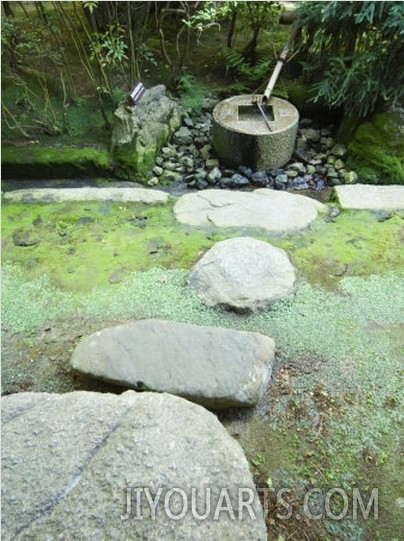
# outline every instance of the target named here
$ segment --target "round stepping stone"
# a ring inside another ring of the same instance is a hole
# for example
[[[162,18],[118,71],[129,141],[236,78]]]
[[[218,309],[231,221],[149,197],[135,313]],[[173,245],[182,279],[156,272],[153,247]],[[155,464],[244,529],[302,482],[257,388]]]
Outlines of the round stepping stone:
[[[286,252],[267,243],[250,237],[240,237],[220,242],[210,249],[194,267],[189,276],[189,284],[207,306],[220,306],[240,312],[256,311],[260,309],[265,309],[273,302],[294,293],[295,271]]]
[[[207,226],[212,225],[225,228],[260,228],[272,233],[283,232],[291,232],[306,228],[317,218],[319,212],[324,212],[328,209],[324,204],[305,196],[292,194],[285,192],[263,188],[250,192],[240,192],[228,190],[207,190],[182,196],[176,203],[174,207],[174,212],[179,222],[195,226]]]

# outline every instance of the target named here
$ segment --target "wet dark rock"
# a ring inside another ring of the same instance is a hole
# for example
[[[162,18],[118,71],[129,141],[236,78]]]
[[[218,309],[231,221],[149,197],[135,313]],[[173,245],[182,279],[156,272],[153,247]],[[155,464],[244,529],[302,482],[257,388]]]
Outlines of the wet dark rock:
[[[195,175],[193,174],[189,174],[185,176],[184,177],[184,181],[188,184],[194,181],[195,181]]]
[[[294,162],[296,163],[292,163],[289,167],[289,169],[297,171],[300,174],[305,174],[306,172],[306,168],[303,164],[299,162]]]
[[[190,128],[194,128],[194,123],[191,117],[186,117],[183,119],[183,123],[185,127]]]
[[[216,167],[211,171],[209,172],[206,178],[207,181],[211,184],[217,184],[221,179],[222,178],[222,174],[219,168],[217,167]]]
[[[325,175],[327,173],[327,169],[323,166],[321,165],[317,165],[315,168],[315,172],[320,175]]]
[[[192,133],[190,129],[185,126],[182,126],[179,130],[175,132],[173,138],[173,142],[180,145],[187,145],[192,143]]]
[[[303,149],[300,149],[296,148],[293,155],[295,159],[297,159],[305,163],[309,163],[312,158],[312,157],[311,153],[307,150]]]
[[[268,174],[274,178],[275,178],[279,175],[285,174],[283,169],[275,168],[277,169],[271,169]]]
[[[325,188],[325,183],[324,179],[318,179],[316,185],[316,189],[317,191],[321,190]]]
[[[275,179],[275,184],[277,188],[281,189],[285,189],[288,182],[288,176],[285,174],[279,174]]]
[[[313,124],[313,120],[309,118],[302,118],[300,121],[300,127],[302,127],[302,128],[311,126]]]
[[[241,165],[235,170],[224,168],[215,155],[212,146],[212,114],[208,110],[197,118],[191,118],[192,110],[187,110],[188,116],[183,119],[182,126],[162,149],[155,161],[156,165],[153,171],[153,182],[169,181],[172,186],[181,181],[190,188],[205,189],[214,186],[230,189],[238,189],[250,186],[259,188],[264,187],[280,190],[290,190],[313,189],[317,191],[336,184],[354,183],[358,180],[355,172],[345,169],[346,147],[336,142],[333,137],[334,129],[331,125],[321,126],[309,118],[302,119],[292,160],[282,168],[277,168],[266,171],[254,171],[246,165]]]
[[[205,180],[200,179],[200,180],[195,181],[195,188],[199,190],[201,190],[205,189],[209,187],[209,182]]]
[[[347,184],[352,184],[357,182],[358,176],[354,171],[350,171],[343,174],[343,176],[344,182]]]
[[[334,167],[330,166],[332,167],[329,167],[326,174],[328,180],[329,179],[333,179],[338,177],[338,174]]]
[[[258,171],[254,173],[253,173],[251,177],[251,181],[253,185],[260,187],[265,187],[268,183],[269,180],[268,175],[265,171]]]
[[[330,137],[328,136],[332,135],[332,131],[330,129],[326,128],[322,128],[320,132],[321,134],[321,136],[326,137]]]
[[[240,174],[248,179],[251,179],[253,172],[251,169],[251,168],[241,165],[242,166],[239,166],[237,170]]]
[[[307,189],[310,187],[307,180],[304,177],[298,176],[290,181],[289,181],[288,185],[288,189],[294,189],[298,190]]]
[[[340,159],[337,159],[334,164],[334,168],[338,171],[344,168],[345,167],[345,163]]]
[[[345,158],[347,154],[347,149],[344,145],[340,144],[336,144],[331,150],[331,154],[339,158]]]
[[[198,168],[195,172],[194,176],[195,180],[205,180],[207,176],[207,173],[204,168]]]
[[[304,128],[300,130],[301,135],[305,138],[307,142],[311,142],[315,143],[319,142],[321,137],[320,132],[321,131],[316,129],[310,128]]]
[[[249,181],[248,178],[239,173],[235,173],[226,183],[227,187],[245,187],[249,185]]]

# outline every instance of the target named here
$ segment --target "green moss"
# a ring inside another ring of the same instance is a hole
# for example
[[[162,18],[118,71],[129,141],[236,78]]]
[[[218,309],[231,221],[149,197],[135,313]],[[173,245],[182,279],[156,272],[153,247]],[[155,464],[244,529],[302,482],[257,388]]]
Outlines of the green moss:
[[[35,179],[50,178],[85,177],[93,175],[104,175],[110,173],[109,150],[90,146],[77,147],[67,146],[36,146],[30,145],[22,147],[4,145],[2,149],[2,176],[6,178],[31,178]]]
[[[149,146],[139,145],[136,140],[131,143],[115,147],[113,154],[114,164],[114,174],[119,178],[130,180],[134,179],[144,184],[150,177],[150,172],[155,164],[155,158],[157,153],[167,141],[168,137],[168,131],[163,137],[161,133]]]
[[[156,207],[132,203],[69,202],[53,204],[4,204],[2,214],[3,260],[17,263],[27,268],[31,278],[50,273],[60,287],[84,291],[98,285],[108,284],[111,277],[118,281],[134,271],[144,271],[157,265],[166,268],[190,268],[214,243],[224,239],[245,234],[267,241],[286,250],[297,268],[299,276],[314,284],[333,289],[344,276],[368,276],[374,273],[375,265],[382,272],[393,271],[404,267],[404,256],[402,250],[402,219],[397,213],[390,219],[378,222],[378,213],[343,211],[334,223],[318,219],[308,231],[292,235],[270,236],[262,231],[219,230],[210,228],[193,228],[180,225],[173,215],[172,204]],[[41,239],[40,243],[33,246],[15,246],[13,232],[23,229],[26,235]]]
[[[54,283],[63,289],[85,291],[97,286],[108,285],[110,280],[118,282],[134,271],[144,271],[156,266],[168,268],[189,268],[201,254],[212,246],[215,239],[205,231],[193,230],[180,227],[174,219],[171,205],[154,207],[142,204],[126,203],[71,202],[54,204],[4,204],[2,217],[3,260],[17,263],[27,270],[27,278],[33,279],[46,274],[51,275]],[[34,246],[14,246],[13,232],[22,228],[28,236],[32,232],[42,240]]]
[[[397,112],[377,113],[358,127],[349,145],[349,157],[347,161],[347,167],[356,171],[361,182],[377,184],[404,184],[404,141],[402,132],[403,120],[402,113]]]
[[[404,255],[401,247],[403,240],[403,219],[397,214],[385,221],[379,221],[380,217],[378,213],[351,211],[343,211],[334,222],[330,221],[318,220],[314,223],[308,232],[280,239],[273,242],[288,252],[299,272],[311,283],[320,285],[327,288],[334,288],[343,276],[368,276],[377,271],[382,273],[399,269],[404,267]]]

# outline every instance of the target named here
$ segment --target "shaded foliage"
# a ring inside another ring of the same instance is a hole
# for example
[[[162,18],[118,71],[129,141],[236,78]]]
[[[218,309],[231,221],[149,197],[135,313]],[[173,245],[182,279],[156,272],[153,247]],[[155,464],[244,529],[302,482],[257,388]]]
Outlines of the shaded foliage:
[[[404,2],[379,2],[367,1],[333,2],[304,2],[299,9],[300,24],[303,30],[302,54],[306,58],[303,64],[306,78],[315,83],[315,100],[324,99],[331,107],[342,107],[347,115],[366,117],[381,103],[397,104],[403,99],[404,77],[404,51],[403,47],[404,29]]]

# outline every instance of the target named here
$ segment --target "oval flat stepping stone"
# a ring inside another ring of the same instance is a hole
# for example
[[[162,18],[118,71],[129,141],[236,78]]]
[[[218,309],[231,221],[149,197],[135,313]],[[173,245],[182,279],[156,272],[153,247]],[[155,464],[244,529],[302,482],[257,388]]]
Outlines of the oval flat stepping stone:
[[[354,184],[352,185],[341,185],[334,188],[339,202],[342,209],[363,210],[400,210],[404,209],[404,186],[398,185],[392,185],[380,186],[360,184]]]
[[[217,408],[237,406],[246,407],[256,405],[264,393],[270,378],[274,353],[274,342],[270,337],[254,332],[245,332],[228,329],[201,326],[157,320],[142,320],[136,322],[105,329],[90,335],[77,346],[72,355],[71,364],[75,370],[95,378],[113,382],[137,390],[150,390],[175,394],[211,408]]]
[[[294,293],[295,271],[286,252],[267,243],[250,237],[240,237],[219,242],[205,254],[192,270],[189,276],[189,284],[207,306],[222,306],[240,312],[254,312],[260,309],[266,309],[273,302]]]
[[[261,228],[271,233],[280,232],[292,232],[308,227],[312,221],[316,219],[319,212],[324,212],[328,209],[324,204],[305,196],[292,194],[285,192],[263,188],[250,192],[240,192],[228,190],[207,190],[182,196],[175,204],[174,211],[176,218],[182,223],[197,226],[204,226],[213,225],[217,227],[254,228]]]
[[[129,202],[137,202],[149,204],[166,204],[169,198],[168,194],[161,191],[144,188],[127,188],[105,187],[84,187],[80,188],[43,188],[23,189],[6,192],[2,195],[6,200],[14,202],[52,202],[75,201],[100,201]]]
[[[28,539],[32,541],[57,540],[115,541],[128,540],[205,540],[241,541],[247,539],[266,541],[267,533],[261,504],[243,451],[214,415],[205,409],[180,398],[167,394],[126,392],[118,395],[80,391],[66,394],[20,393],[1,398],[2,418],[2,537],[4,541]]]

